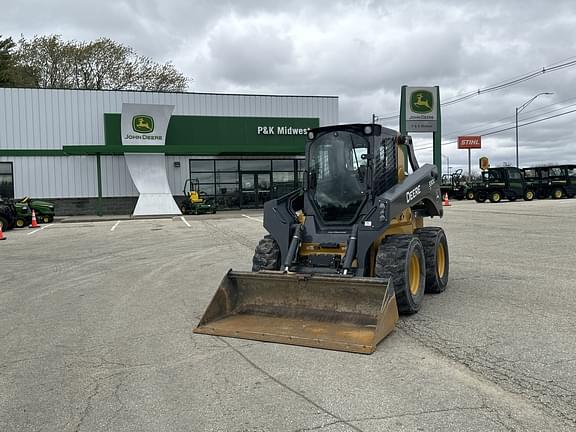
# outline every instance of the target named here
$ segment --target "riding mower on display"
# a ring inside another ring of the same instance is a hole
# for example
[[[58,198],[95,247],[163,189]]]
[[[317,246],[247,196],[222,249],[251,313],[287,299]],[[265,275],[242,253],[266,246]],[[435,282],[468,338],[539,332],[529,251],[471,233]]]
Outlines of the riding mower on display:
[[[29,206],[31,210],[35,210],[36,219],[38,223],[49,223],[53,222],[55,214],[55,205],[49,202],[37,200],[32,199],[26,196],[20,199],[16,204],[25,204]]]
[[[187,179],[185,183],[183,191],[185,198],[180,203],[179,207],[183,214],[194,214],[194,215],[210,213],[216,213],[216,206],[214,202],[206,198],[206,194],[204,192],[200,191],[199,180],[195,178],[196,179]]]

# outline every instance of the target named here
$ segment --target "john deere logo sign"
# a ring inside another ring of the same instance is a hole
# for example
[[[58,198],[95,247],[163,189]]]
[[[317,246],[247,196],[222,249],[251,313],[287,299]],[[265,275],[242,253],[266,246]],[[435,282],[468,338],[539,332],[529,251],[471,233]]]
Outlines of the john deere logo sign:
[[[432,112],[434,105],[434,99],[432,93],[426,90],[421,90],[412,93],[410,99],[410,107],[412,112],[424,114]]]
[[[145,134],[154,132],[154,120],[151,116],[143,115],[135,115],[132,120],[132,128],[134,132]]]

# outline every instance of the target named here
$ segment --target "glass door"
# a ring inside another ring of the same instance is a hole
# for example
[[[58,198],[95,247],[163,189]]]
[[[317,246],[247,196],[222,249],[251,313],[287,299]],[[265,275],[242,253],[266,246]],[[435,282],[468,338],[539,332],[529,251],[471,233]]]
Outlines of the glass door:
[[[270,172],[241,172],[240,176],[241,178],[242,200],[241,204],[243,208],[261,208],[265,202],[270,199]]]

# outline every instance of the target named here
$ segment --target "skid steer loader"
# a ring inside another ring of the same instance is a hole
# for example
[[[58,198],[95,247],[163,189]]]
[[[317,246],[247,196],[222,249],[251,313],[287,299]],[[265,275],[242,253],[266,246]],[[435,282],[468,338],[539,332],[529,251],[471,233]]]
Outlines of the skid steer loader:
[[[306,146],[306,167],[302,189],[265,203],[264,226],[268,233],[255,248],[252,272],[228,271],[194,332],[199,333],[371,354],[379,342],[393,330],[399,313],[412,314],[420,309],[425,292],[443,292],[448,282],[449,262],[447,239],[441,227],[423,227],[423,217],[442,216],[439,175],[435,165],[418,165],[410,138],[376,124],[351,124],[310,129]],[[410,162],[411,171],[405,165],[405,159]]]

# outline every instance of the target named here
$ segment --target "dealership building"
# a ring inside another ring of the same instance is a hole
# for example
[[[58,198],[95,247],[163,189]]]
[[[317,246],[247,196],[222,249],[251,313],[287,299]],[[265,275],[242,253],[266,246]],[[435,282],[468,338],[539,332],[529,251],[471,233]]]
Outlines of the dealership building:
[[[338,123],[338,98],[333,96],[307,96],[115,91],[1,88],[0,93],[0,193],[3,197],[16,198],[27,196],[54,201],[59,215],[86,214],[132,214],[139,196],[146,192],[140,184],[156,182],[158,172],[147,174],[148,165],[140,161],[161,161],[161,174],[166,180],[166,188],[177,201],[183,196],[183,188],[187,179],[197,179],[201,191],[214,199],[219,209],[259,208],[267,200],[292,190],[301,184],[306,133],[309,128]],[[146,115],[149,108],[170,107],[165,130],[161,130],[161,123]],[[127,107],[137,110],[138,116],[127,117]],[[132,125],[133,130],[126,134],[125,124]]]

